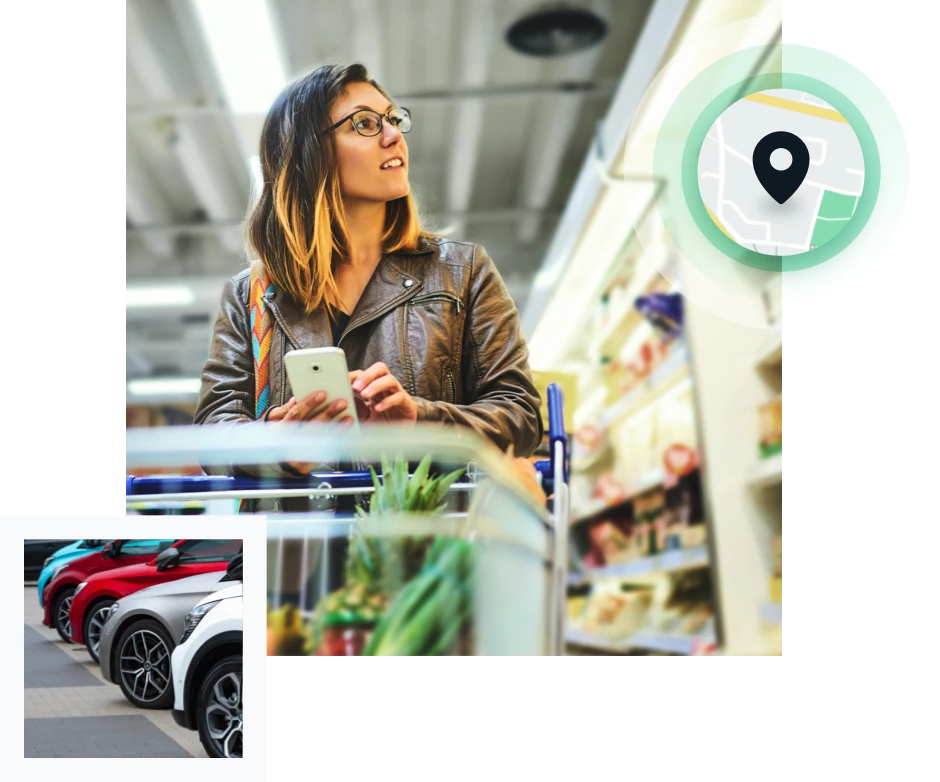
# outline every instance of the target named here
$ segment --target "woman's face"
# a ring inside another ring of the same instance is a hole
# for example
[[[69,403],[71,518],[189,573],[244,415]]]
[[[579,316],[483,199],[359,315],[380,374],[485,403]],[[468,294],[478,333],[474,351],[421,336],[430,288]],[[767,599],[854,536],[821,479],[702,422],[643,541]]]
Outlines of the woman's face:
[[[408,175],[408,149],[401,132],[383,117],[380,134],[369,137],[359,135],[350,119],[334,130],[341,193],[347,205],[350,201],[386,202],[403,197],[409,193]],[[384,115],[393,105],[372,85],[365,83],[353,83],[335,103],[331,112],[330,125],[357,111],[368,109]],[[382,167],[395,157],[400,160],[401,166]]]

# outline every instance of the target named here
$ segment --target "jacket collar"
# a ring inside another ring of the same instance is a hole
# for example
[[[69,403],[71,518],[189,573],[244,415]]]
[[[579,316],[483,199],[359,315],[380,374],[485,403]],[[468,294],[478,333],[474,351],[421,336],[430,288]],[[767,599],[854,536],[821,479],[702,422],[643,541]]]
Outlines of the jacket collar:
[[[353,312],[344,335],[354,329],[399,306],[417,293],[423,286],[423,280],[413,273],[415,266],[408,258],[433,252],[435,246],[421,236],[416,250],[405,250],[383,255]],[[331,327],[325,308],[320,308],[306,316],[300,306],[288,296],[275,290],[264,296],[276,320],[287,336],[294,349],[324,347],[333,346]]]

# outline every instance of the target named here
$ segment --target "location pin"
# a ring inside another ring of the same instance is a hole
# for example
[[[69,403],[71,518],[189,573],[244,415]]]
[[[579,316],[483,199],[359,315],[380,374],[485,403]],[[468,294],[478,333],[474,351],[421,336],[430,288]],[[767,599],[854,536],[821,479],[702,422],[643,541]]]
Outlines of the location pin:
[[[808,171],[810,159],[808,148],[798,136],[785,131],[777,131],[764,136],[754,148],[752,159],[755,174],[766,192],[780,204],[785,203],[799,188],[803,182]],[[784,149],[791,154],[791,162],[788,168],[781,170],[774,168],[770,161],[771,154],[778,149]]]

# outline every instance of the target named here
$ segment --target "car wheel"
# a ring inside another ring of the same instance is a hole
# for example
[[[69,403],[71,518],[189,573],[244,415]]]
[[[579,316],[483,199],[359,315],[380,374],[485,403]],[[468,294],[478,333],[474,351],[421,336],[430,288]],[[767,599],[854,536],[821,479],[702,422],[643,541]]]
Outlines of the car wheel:
[[[200,739],[208,755],[214,758],[241,758],[243,729],[242,710],[242,656],[233,656],[221,660],[209,671],[200,690],[197,701],[197,728]]]
[[[72,629],[69,614],[75,590],[75,586],[70,586],[60,591],[56,596],[51,609],[52,622],[60,637],[68,643],[72,643],[71,638]]]
[[[118,683],[128,701],[139,708],[152,709],[164,709],[172,707],[173,701],[170,655],[175,645],[163,626],[151,619],[133,624],[124,630],[116,645],[117,653]]]
[[[87,650],[95,662],[100,662],[98,653],[101,637],[101,633],[111,606],[117,601],[108,598],[95,603],[87,609],[84,621],[83,637]]]

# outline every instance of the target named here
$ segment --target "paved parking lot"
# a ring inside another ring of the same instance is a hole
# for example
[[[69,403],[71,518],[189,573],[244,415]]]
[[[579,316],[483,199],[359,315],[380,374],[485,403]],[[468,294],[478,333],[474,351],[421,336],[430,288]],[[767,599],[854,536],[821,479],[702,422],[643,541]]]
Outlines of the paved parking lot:
[[[25,757],[207,757],[195,732],[179,728],[172,719],[170,711],[137,709],[125,699],[119,687],[103,679],[98,665],[94,663],[84,647],[64,643],[56,631],[43,625],[36,587],[27,585],[25,589],[24,621]]]

